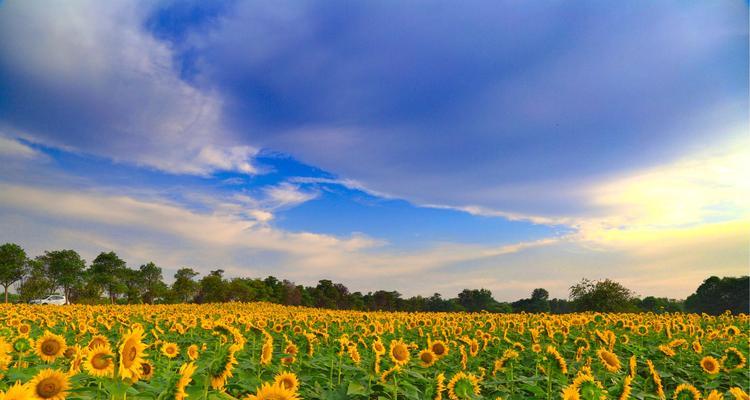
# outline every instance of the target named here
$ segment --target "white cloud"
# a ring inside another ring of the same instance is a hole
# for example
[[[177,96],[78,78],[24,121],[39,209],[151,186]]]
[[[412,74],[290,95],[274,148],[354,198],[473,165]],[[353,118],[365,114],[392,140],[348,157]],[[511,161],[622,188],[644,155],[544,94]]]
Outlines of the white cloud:
[[[25,144],[13,139],[0,136],[0,157],[30,159],[42,157],[42,154]]]
[[[9,103],[4,124],[19,132],[28,140],[68,150],[86,153],[175,173],[206,175],[217,170],[228,170],[251,174],[258,172],[252,162],[257,149],[235,139],[223,122],[223,99],[217,92],[199,88],[182,79],[172,48],[145,31],[145,21],[152,9],[136,2],[56,1],[37,3],[6,1],[0,16],[0,62],[10,82],[6,93]]]

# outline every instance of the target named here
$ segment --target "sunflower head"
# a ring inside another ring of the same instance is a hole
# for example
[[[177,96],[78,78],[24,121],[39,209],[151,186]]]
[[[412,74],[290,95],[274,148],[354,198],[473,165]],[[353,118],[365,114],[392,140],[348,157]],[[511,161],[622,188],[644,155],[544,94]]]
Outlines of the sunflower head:
[[[109,346],[110,344],[109,340],[105,336],[101,335],[95,335],[90,341],[87,348],[91,349],[97,346]]]
[[[449,348],[445,342],[441,341],[433,341],[430,346],[430,350],[438,357],[443,357],[447,355],[449,351]]]
[[[734,347],[730,347],[725,349],[725,353],[720,362],[727,371],[732,371],[742,369],[746,364],[746,358],[739,350]]]
[[[89,350],[84,365],[84,367],[89,374],[99,377],[108,376],[112,376],[114,373],[114,355],[110,347],[101,345]]]
[[[30,386],[24,385],[17,381],[16,383],[7,390],[7,392],[0,391],[0,399],[7,400],[26,400],[32,398],[33,394],[33,391]]]
[[[470,399],[480,394],[479,380],[477,377],[470,373],[459,372],[450,380],[447,387],[450,399]]]
[[[54,400],[64,400],[70,387],[67,375],[57,370],[50,369],[46,369],[41,371],[29,382],[28,387],[32,393],[33,399]]]
[[[677,386],[674,393],[673,400],[700,400],[701,396],[700,392],[691,384],[684,383]]]
[[[120,361],[119,362],[119,374],[122,379],[130,379],[134,381],[138,380],[140,375],[140,365],[143,361],[145,345],[142,341],[144,330],[137,325],[125,335],[119,348]]]
[[[250,395],[246,400],[300,400],[296,393],[278,384],[264,383],[256,392],[254,395]]]
[[[198,357],[198,346],[194,344],[193,344],[188,347],[187,352],[188,358],[192,361],[196,360]]]
[[[706,356],[701,359],[700,364],[701,368],[707,373],[713,375],[718,373],[720,369],[720,365],[719,361],[715,358],[711,356]]]
[[[431,350],[427,349],[425,349],[420,352],[418,356],[422,366],[425,367],[429,367],[436,363],[437,357]]]
[[[597,350],[597,354],[602,364],[608,371],[612,372],[616,372],[620,370],[621,366],[620,360],[617,355],[613,352],[608,351],[604,349]]]
[[[44,335],[36,341],[36,354],[44,361],[50,363],[56,359],[64,355],[67,346],[63,337],[46,331]]]
[[[153,377],[154,373],[154,367],[147,361],[145,361],[140,364],[140,378],[144,380],[148,381]]]
[[[281,373],[275,376],[274,380],[274,384],[284,387],[286,389],[296,393],[299,388],[299,381],[297,377],[294,373],[287,372]]]
[[[178,356],[180,351],[179,346],[175,343],[170,342],[166,342],[162,345],[161,352],[168,358],[174,358]]]

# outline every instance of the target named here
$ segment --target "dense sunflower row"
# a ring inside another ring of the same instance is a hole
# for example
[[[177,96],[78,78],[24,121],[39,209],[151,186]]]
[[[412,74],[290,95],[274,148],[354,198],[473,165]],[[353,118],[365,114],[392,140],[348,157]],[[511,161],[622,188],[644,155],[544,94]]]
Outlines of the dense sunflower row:
[[[748,331],[750,320],[747,316],[678,314],[574,314],[564,315],[526,314],[402,313],[331,311],[257,303],[234,303],[209,305],[131,306],[50,306],[0,305],[0,400],[39,399],[338,399],[578,399],[748,399]]]

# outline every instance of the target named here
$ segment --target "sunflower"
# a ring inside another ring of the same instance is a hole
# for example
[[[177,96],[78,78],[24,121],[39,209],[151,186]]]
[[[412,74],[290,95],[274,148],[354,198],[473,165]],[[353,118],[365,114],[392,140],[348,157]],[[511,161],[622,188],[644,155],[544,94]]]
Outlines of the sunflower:
[[[219,390],[223,389],[229,378],[233,376],[232,371],[235,365],[238,363],[235,357],[235,353],[239,348],[233,345],[229,347],[223,355],[223,365],[219,363],[219,368],[210,370],[209,372],[211,385],[213,389]]]
[[[145,361],[140,364],[140,379],[148,381],[153,377],[154,373],[154,367],[147,361]]]
[[[729,390],[729,393],[733,396],[735,400],[750,400],[750,396],[746,393],[740,388],[738,387],[734,387]]]
[[[479,380],[476,376],[470,373],[458,372],[449,382],[447,386],[449,398],[452,400],[468,399],[473,397],[474,395],[479,396],[480,394]]]
[[[403,365],[408,363],[410,359],[410,355],[408,346],[404,342],[400,340],[392,340],[390,344],[390,348],[389,352],[391,360],[398,365]]]
[[[185,393],[185,389],[192,380],[192,376],[196,369],[194,362],[190,362],[182,365],[178,371],[179,377],[178,381],[175,388],[175,392],[174,396],[175,400],[182,400],[186,398],[187,394]]]
[[[691,346],[694,352],[698,354],[702,353],[703,349],[702,345],[701,345],[700,341],[696,340],[692,342]]]
[[[662,382],[660,376],[656,370],[651,360],[646,360],[647,365],[649,370],[649,372],[656,387],[656,393],[658,397],[662,399],[666,398],[664,391]]]
[[[31,330],[31,326],[26,323],[22,323],[18,325],[16,329],[19,335],[20,336],[24,337],[28,337],[29,334]]]
[[[7,392],[0,391],[0,399],[5,400],[27,400],[33,397],[33,392],[29,386],[21,384],[18,380],[13,386],[9,388]]]
[[[171,359],[177,357],[179,354],[180,349],[178,345],[175,343],[170,342],[166,342],[162,345],[161,350],[161,352],[167,357]]]
[[[109,342],[108,338],[102,335],[94,335],[87,346],[90,350],[91,349],[97,346],[110,346],[110,342]]]
[[[746,359],[744,355],[738,350],[734,347],[730,347],[725,349],[725,353],[721,360],[722,365],[726,371],[730,371],[739,370],[743,368],[746,364]]]
[[[270,363],[272,359],[273,353],[273,340],[271,336],[264,331],[266,338],[262,347],[261,352],[261,357],[260,361],[262,365],[266,365]]]
[[[628,400],[632,391],[632,384],[633,376],[629,375],[628,375],[624,378],[623,383],[623,387],[619,400]]]
[[[705,398],[705,400],[724,400],[724,395],[716,390],[712,390]]]
[[[3,371],[7,370],[13,358],[12,356],[13,348],[11,344],[6,342],[4,338],[0,335],[0,380],[3,376]]]
[[[437,357],[433,352],[428,349],[425,349],[420,352],[418,356],[420,360],[423,367],[429,367],[435,364]]]
[[[593,377],[590,370],[586,370],[585,367],[578,374],[571,385],[577,389],[583,399],[608,399],[607,391],[600,382]]]
[[[31,392],[31,400],[65,400],[69,386],[68,376],[64,373],[60,371],[51,369],[44,369],[35,375],[34,377],[27,385]]]
[[[636,356],[632,355],[629,360],[629,374],[631,378],[635,378],[637,371],[637,365]]]
[[[84,368],[90,375],[100,377],[109,377],[113,376],[115,363],[114,360],[114,356],[109,346],[103,346],[99,345],[88,351],[84,365],[83,363]]]
[[[618,372],[621,368],[621,364],[619,359],[617,355],[613,352],[608,351],[604,349],[598,349],[597,354],[601,362],[606,369],[611,372]]]
[[[274,378],[274,384],[284,387],[286,389],[296,393],[299,388],[299,381],[297,377],[294,373],[286,372],[278,374]]]
[[[257,389],[256,394],[248,396],[245,400],[300,400],[296,393],[279,384],[264,383],[261,387]]]
[[[80,372],[82,366],[88,350],[78,345],[68,347],[68,350],[72,350],[73,353],[69,372],[71,374],[75,374]]]
[[[449,353],[449,348],[445,342],[439,340],[437,341],[433,341],[429,346],[431,351],[439,358],[441,358],[445,356]]]
[[[573,385],[568,385],[570,386],[565,387],[562,392],[562,399],[565,400],[579,400],[581,399],[579,389]]]
[[[717,374],[720,370],[720,365],[719,361],[715,358],[711,356],[706,356],[701,359],[700,364],[701,368],[707,373],[711,375]]]
[[[136,327],[128,332],[123,339],[119,349],[119,364],[118,371],[120,378],[136,381],[140,379],[141,371],[141,363],[143,363],[144,350],[146,346],[142,342],[142,338],[144,332],[142,328]]]
[[[66,348],[66,344],[65,340],[62,336],[51,333],[49,331],[45,331],[44,335],[36,341],[35,352],[42,360],[48,363],[54,362],[58,358],[64,355]]]
[[[547,353],[554,358],[562,374],[567,374],[568,370],[566,361],[557,350],[554,346],[549,345],[546,350]]]
[[[187,352],[188,357],[191,361],[195,361],[198,357],[198,346],[194,344],[193,344],[188,347]]]
[[[372,346],[373,352],[377,355],[384,355],[386,351],[385,347],[380,339],[378,338],[373,342]]]
[[[435,387],[436,394],[434,400],[442,400],[442,392],[444,392],[446,388],[445,385],[445,377],[444,373],[441,373],[437,375],[436,380],[436,389]]]
[[[676,400],[700,400],[701,396],[700,392],[692,385],[687,383],[683,383],[678,385],[674,392],[673,399]]]

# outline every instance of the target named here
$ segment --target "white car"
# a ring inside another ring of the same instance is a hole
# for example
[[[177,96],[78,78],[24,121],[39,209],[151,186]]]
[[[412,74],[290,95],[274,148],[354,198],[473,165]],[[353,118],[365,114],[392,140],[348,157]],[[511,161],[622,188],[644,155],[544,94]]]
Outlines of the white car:
[[[50,295],[45,298],[41,299],[35,299],[28,302],[31,304],[42,304],[63,305],[67,303],[65,296],[61,295]]]

